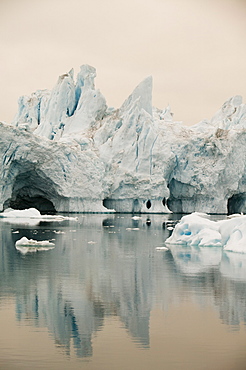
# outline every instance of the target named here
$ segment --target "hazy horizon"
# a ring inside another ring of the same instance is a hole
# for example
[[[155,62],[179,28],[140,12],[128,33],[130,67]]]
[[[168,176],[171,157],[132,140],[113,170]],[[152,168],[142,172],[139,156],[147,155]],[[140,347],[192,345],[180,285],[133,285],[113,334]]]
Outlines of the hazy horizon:
[[[113,1],[105,0],[1,0],[0,5],[1,60],[0,67],[0,120],[10,122],[18,109],[17,99],[23,95],[29,95],[38,89],[53,89],[59,76],[74,67],[75,79],[81,64],[90,64],[97,69],[96,85],[105,97],[109,106],[119,107],[137,85],[147,76],[153,75],[153,105],[162,109],[169,104],[174,114],[174,120],[182,121],[187,125],[194,124],[204,119],[210,119],[227,99],[235,95],[242,95],[245,102],[246,94],[246,52],[245,48],[246,32],[246,0],[117,0]]]

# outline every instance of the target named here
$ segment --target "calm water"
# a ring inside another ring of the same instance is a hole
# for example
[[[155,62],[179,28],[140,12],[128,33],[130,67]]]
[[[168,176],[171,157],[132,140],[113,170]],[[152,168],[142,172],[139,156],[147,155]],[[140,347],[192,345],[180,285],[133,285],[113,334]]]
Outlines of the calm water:
[[[143,370],[176,369],[210,369],[229,370],[246,369],[246,255],[221,252],[221,248],[175,248],[170,251],[158,251],[171,232],[165,228],[165,221],[169,218],[176,219],[175,215],[142,216],[140,220],[132,220],[131,215],[78,215],[78,222],[70,221],[29,225],[11,224],[0,220],[1,246],[0,297],[0,369],[75,369],[98,370],[139,369]],[[23,255],[15,249],[15,241],[23,236],[39,240],[54,239],[55,249]]]

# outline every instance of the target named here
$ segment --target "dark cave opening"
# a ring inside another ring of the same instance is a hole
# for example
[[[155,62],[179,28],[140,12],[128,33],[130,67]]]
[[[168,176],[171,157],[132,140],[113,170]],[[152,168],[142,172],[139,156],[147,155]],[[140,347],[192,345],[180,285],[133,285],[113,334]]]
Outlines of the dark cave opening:
[[[35,196],[31,197],[27,195],[26,196],[22,196],[18,194],[17,194],[16,198],[8,200],[8,207],[15,209],[24,210],[22,209],[34,208],[38,209],[41,214],[55,214],[56,212],[55,208],[52,202],[42,196]]]
[[[102,202],[104,207],[108,209],[110,209],[110,199],[106,198],[102,200],[104,201]]]
[[[35,170],[28,170],[17,175],[13,183],[11,198],[5,201],[4,205],[4,209],[9,208],[23,210],[23,209],[34,208],[38,209],[41,214],[55,214],[56,212],[54,205],[50,199],[53,199],[56,193],[53,182],[42,173]]]
[[[241,193],[239,194],[235,194],[231,197],[228,200],[227,205],[228,215],[234,214],[237,213],[245,212],[246,199],[246,195],[245,193]]]
[[[150,209],[152,204],[151,205],[151,201],[149,200],[147,200],[146,205],[147,209]]]

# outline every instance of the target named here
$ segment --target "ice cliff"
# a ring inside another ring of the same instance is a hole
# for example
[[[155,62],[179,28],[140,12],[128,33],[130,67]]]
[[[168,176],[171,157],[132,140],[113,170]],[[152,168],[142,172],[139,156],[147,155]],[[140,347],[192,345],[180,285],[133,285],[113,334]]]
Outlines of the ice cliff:
[[[246,106],[239,95],[227,101],[210,121],[203,121],[191,127],[187,127],[174,121],[169,106],[162,110],[152,107],[152,78],[148,77],[139,84],[119,109],[108,108],[104,97],[94,84],[96,69],[83,64],[75,82],[72,69],[69,73],[60,76],[56,85],[52,91],[39,90],[28,97],[24,96],[19,99],[19,109],[12,124],[0,123],[0,150],[2,154],[0,193],[0,209],[36,207],[41,211],[54,210],[61,212],[106,212],[112,209],[121,212],[183,212],[188,213],[196,211],[211,213],[223,213],[246,212],[246,173],[245,168],[246,158]]]

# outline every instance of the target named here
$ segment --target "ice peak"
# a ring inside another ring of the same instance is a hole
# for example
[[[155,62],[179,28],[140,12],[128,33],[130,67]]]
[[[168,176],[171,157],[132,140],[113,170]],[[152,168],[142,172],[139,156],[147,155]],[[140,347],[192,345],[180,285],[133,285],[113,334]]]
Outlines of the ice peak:
[[[236,128],[240,129],[242,128],[246,128],[246,106],[242,101],[242,96],[238,95],[232,97],[223,104],[221,108],[214,116],[211,120],[211,125],[218,128],[225,129],[229,129]]]
[[[80,72],[78,73],[77,78],[76,88],[79,87],[84,87],[84,89],[88,89],[89,88],[94,90],[95,89],[94,80],[96,76],[96,69],[93,67],[89,65],[82,65],[80,68]]]
[[[67,73],[65,73],[59,76],[58,81],[58,83],[61,83],[64,79],[68,78],[73,80],[74,76],[74,72],[73,68]]]
[[[152,76],[149,76],[143,80],[133,91],[131,95],[125,100],[120,109],[122,111],[128,110],[130,106],[131,105],[138,100],[139,100],[139,110],[143,109],[152,116],[152,89],[153,81]]]

